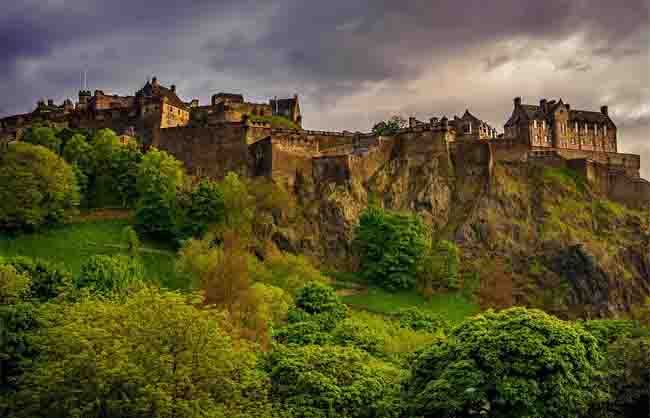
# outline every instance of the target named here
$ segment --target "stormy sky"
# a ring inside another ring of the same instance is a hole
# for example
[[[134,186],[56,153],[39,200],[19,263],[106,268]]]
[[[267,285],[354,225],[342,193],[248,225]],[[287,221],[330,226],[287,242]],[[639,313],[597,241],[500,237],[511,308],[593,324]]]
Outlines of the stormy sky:
[[[203,104],[217,91],[240,92],[256,102],[275,96],[301,95],[305,128],[335,130],[368,130],[373,122],[394,114],[425,119],[434,115],[460,115],[466,108],[501,131],[512,109],[512,98],[521,95],[525,103],[538,103],[541,97],[561,98],[574,108],[595,109],[606,103],[619,130],[619,150],[644,154],[644,177],[650,178],[650,0],[549,0],[539,1],[511,0],[272,0],[0,0],[0,116],[31,111],[39,98],[75,98],[85,69],[89,88],[130,95],[154,74],[165,84],[176,84],[182,99],[199,98]]]

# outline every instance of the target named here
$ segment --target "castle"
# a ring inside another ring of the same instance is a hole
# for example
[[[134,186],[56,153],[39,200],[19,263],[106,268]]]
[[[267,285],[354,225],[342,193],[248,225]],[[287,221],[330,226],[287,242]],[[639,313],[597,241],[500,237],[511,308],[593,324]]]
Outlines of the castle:
[[[636,207],[650,205],[650,182],[640,178],[640,156],[617,152],[617,130],[605,105],[599,112],[576,110],[561,100],[541,100],[538,105],[523,104],[521,98],[515,98],[513,110],[501,133],[466,110],[460,118],[434,117],[425,122],[410,117],[408,127],[385,136],[368,133],[310,131],[302,128],[302,118],[298,96],[284,99],[273,98],[266,103],[247,103],[241,94],[219,93],[212,95],[210,104],[201,106],[196,98],[186,103],[178,97],[175,86],[163,87],[155,77],[132,96],[120,96],[82,90],[75,106],[69,99],[59,106],[50,101],[39,101],[34,112],[0,119],[0,143],[19,139],[25,129],[33,123],[43,122],[60,127],[99,129],[109,127],[119,134],[137,135],[142,138],[145,147],[154,146],[167,151],[183,162],[191,175],[219,178],[232,171],[251,176],[266,176],[291,188],[298,182],[311,181],[315,184],[340,183],[353,179],[362,182],[368,181],[385,165],[396,160],[407,161],[414,166],[443,162],[450,165],[450,169],[465,176],[489,177],[495,162],[532,164],[568,168],[578,172],[609,198]]]

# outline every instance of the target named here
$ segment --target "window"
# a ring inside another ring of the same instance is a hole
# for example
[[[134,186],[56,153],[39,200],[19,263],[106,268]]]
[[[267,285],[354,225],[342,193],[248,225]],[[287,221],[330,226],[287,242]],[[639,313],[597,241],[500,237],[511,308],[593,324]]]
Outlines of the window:
[[[607,135],[607,125],[605,125],[607,124],[603,125],[603,133],[606,137]]]
[[[588,132],[588,125],[586,122],[584,125],[584,133],[587,134]]]
[[[546,122],[544,119],[542,122],[542,129],[545,130],[546,128]]]
[[[537,127],[537,120],[534,120],[533,123],[534,128],[537,129],[538,125]]]
[[[593,126],[594,128],[594,134],[597,135],[598,133],[598,127],[596,123],[595,122]]]
[[[574,130],[577,134],[579,130],[578,126],[578,122],[574,122]]]

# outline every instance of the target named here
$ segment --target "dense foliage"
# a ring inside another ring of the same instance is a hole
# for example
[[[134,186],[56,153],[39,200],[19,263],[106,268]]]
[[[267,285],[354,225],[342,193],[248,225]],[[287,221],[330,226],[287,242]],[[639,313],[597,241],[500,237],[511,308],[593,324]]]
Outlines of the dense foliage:
[[[80,275],[76,279],[75,283],[77,288],[86,288],[94,292],[108,295],[116,293],[123,293],[135,284],[142,281],[144,274],[142,264],[135,258],[121,255],[115,256],[97,255],[91,257],[82,267]]]
[[[0,156],[0,228],[7,229],[35,229],[44,225],[60,223],[68,219],[75,212],[79,202],[79,195],[76,178],[71,166],[53,152],[43,147],[24,143],[16,143],[9,146],[8,150]]]
[[[419,356],[405,387],[408,409],[412,414],[427,417],[460,417],[478,415],[503,418],[512,417],[574,417],[586,412],[593,403],[600,400],[600,393],[597,387],[598,369],[603,359],[595,338],[580,327],[557,319],[540,311],[513,308],[496,313],[488,312],[467,321],[453,331],[446,341],[434,345]]]
[[[421,220],[416,216],[388,211],[375,206],[370,206],[361,214],[355,236],[355,245],[359,253],[361,273],[364,279],[390,290],[415,288],[418,265],[428,246],[426,229]]]
[[[394,116],[389,119],[385,121],[381,121],[375,124],[372,129],[373,134],[383,136],[389,136],[394,135],[401,129],[405,128],[407,125],[407,121],[399,116]]]

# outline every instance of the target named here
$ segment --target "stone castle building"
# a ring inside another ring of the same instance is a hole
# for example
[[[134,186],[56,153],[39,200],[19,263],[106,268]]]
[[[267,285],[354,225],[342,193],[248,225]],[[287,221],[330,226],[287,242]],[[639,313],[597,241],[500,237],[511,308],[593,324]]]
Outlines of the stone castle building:
[[[243,175],[268,177],[291,188],[298,183],[310,181],[315,184],[340,183],[352,179],[366,183],[384,167],[397,160],[406,161],[413,165],[452,164],[450,169],[481,181],[491,176],[493,163],[542,165],[572,169],[592,183],[595,189],[612,199],[633,206],[650,205],[650,182],[640,178],[640,156],[617,152],[617,129],[604,105],[599,112],[575,110],[561,100],[541,100],[538,105],[523,104],[520,98],[514,99],[514,107],[502,134],[468,110],[460,117],[432,117],[426,123],[410,117],[409,126],[389,136],[379,136],[371,133],[311,131],[302,128],[302,116],[298,97],[271,100],[267,103],[246,102],[241,94],[219,93],[213,95],[209,104],[203,106],[195,99],[186,102],[180,99],[174,86],[164,87],[154,77],[132,96],[107,95],[101,91],[79,91],[79,102],[74,106],[70,100],[59,106],[50,101],[40,101],[32,113],[0,119],[0,142],[20,139],[24,129],[38,122],[60,127],[96,129],[110,128],[120,135],[138,135],[144,147],[154,146],[167,151],[183,162],[190,175],[220,178],[231,170]]]

